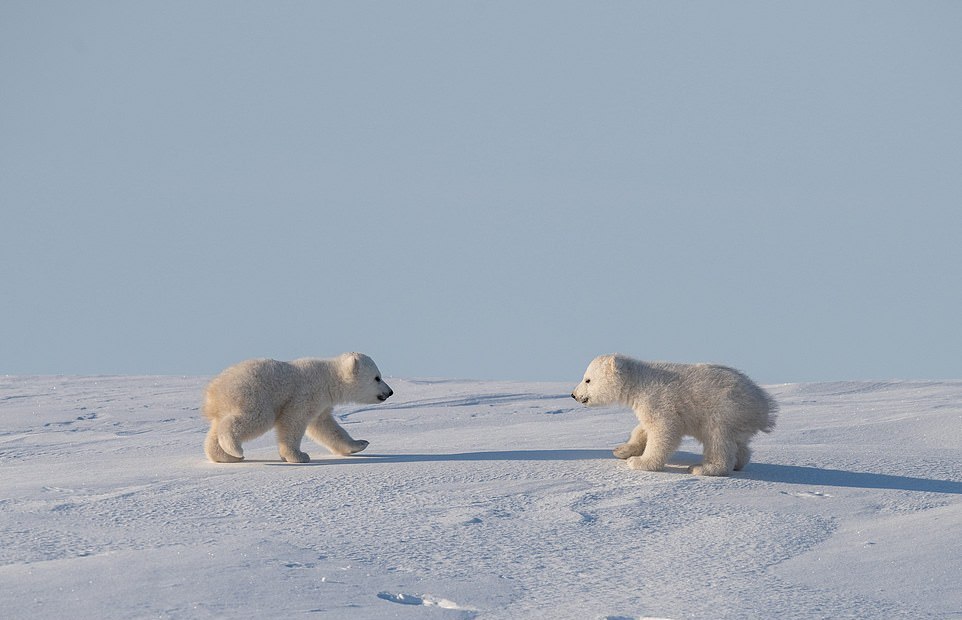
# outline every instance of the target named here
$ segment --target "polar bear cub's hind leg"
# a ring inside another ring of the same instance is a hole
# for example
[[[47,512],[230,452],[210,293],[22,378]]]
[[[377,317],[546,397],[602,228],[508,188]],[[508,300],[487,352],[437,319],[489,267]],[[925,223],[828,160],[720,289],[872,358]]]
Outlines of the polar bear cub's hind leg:
[[[210,428],[207,434],[204,447],[206,455],[210,461],[220,463],[230,463],[243,461],[243,457],[236,457],[224,451],[219,442],[218,431],[218,424],[215,419],[211,424]]]
[[[738,447],[735,441],[719,432],[720,436],[710,437],[704,443],[704,455],[702,464],[691,466],[689,472],[696,475],[713,476],[728,476],[737,464]]]
[[[738,442],[736,459],[734,467],[734,471],[741,471],[750,462],[751,456],[751,450],[747,442]]]
[[[237,424],[238,420],[236,416],[228,416],[215,421],[212,425],[212,429],[216,426],[217,430],[218,442],[223,451],[239,460],[243,459],[243,450],[240,446],[242,439],[239,435]]]

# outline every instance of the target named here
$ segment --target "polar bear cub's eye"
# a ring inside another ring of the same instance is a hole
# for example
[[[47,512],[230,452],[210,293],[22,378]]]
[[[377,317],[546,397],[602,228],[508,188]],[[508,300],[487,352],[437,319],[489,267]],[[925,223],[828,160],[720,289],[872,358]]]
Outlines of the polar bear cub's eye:
[[[586,384],[588,384],[592,381],[590,379],[586,378],[585,381]]]
[[[375,379],[376,382],[379,383],[381,382],[381,378],[380,376],[376,376]]]

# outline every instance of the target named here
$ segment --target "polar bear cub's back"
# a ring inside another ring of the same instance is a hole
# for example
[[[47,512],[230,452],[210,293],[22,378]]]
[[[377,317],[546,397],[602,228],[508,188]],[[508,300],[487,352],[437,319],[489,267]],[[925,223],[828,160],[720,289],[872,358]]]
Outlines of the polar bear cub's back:
[[[293,398],[298,381],[296,375],[300,373],[294,362],[286,362],[269,359],[254,359],[241,362],[226,369],[209,383],[206,391],[203,412],[208,419],[216,419],[228,414],[244,411],[269,409],[275,413]]]
[[[677,392],[682,396],[687,395],[698,409],[705,412],[726,413],[726,418],[722,422],[749,432],[771,432],[775,425],[778,406],[768,393],[741,371],[727,366],[715,364],[693,364],[655,363],[650,365],[654,368],[662,367],[668,372],[674,373],[678,378]]]

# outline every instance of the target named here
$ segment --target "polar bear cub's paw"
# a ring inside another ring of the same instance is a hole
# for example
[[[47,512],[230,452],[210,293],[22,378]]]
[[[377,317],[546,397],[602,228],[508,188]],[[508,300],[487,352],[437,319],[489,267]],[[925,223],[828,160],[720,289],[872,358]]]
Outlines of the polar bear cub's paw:
[[[731,472],[729,468],[722,464],[703,463],[699,465],[693,465],[688,468],[689,473],[700,476],[728,476]]]
[[[620,459],[628,459],[628,458],[642,455],[644,451],[644,446],[635,444],[626,443],[618,446],[613,450],[613,455]]]
[[[626,462],[629,468],[635,470],[656,471],[660,471],[664,468],[664,464],[641,456],[633,456],[628,458]]]
[[[311,461],[311,457],[307,453],[297,450],[293,450],[289,451],[283,452],[280,455],[283,460],[289,463],[306,463]]]
[[[349,445],[349,454],[354,454],[362,451],[369,446],[369,442],[365,440],[353,440]]]

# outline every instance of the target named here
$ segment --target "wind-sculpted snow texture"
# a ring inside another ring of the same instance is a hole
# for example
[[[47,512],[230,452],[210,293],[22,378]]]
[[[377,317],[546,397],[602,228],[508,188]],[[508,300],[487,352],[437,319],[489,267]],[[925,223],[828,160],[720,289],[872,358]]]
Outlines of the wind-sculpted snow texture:
[[[684,473],[699,457],[698,443],[685,442],[664,473],[633,471],[609,453],[633,428],[634,414],[623,408],[585,409],[569,397],[571,384],[390,380],[397,394],[384,405],[342,408],[334,413],[352,434],[372,441],[366,453],[350,457],[321,456],[301,465],[281,463],[270,434],[245,445],[245,463],[209,464],[201,451],[207,425],[198,411],[206,378],[133,377],[0,377],[0,605],[6,618],[254,617],[379,618],[960,618],[962,610],[962,383],[845,383],[768,386],[782,407],[777,430],[756,439],[752,464],[729,478],[701,478]]]

